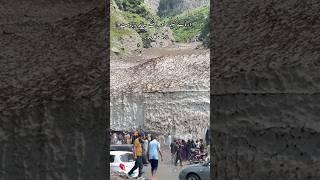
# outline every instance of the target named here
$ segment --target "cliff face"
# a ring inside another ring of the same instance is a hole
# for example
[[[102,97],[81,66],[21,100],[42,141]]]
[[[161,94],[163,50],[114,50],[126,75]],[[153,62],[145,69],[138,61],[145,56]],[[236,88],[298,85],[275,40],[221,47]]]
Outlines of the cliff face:
[[[320,84],[319,61],[319,34],[317,30],[320,26],[319,16],[317,11],[320,7],[320,3],[316,2],[280,1],[227,1],[221,2],[216,0],[212,13],[212,41],[213,59],[211,68],[212,98],[212,122],[211,126],[213,138],[212,143],[213,160],[216,164],[214,170],[217,180],[232,179],[280,179],[319,179],[320,157],[319,148],[320,126],[318,118],[320,110],[319,101]]]
[[[7,180],[33,179],[38,180],[67,179],[107,179],[105,167],[104,147],[105,139],[101,134],[105,134],[106,118],[105,92],[107,56],[105,22],[105,6],[103,2],[79,1],[6,1],[0,3],[1,10],[0,23],[0,93],[0,180]]]
[[[180,14],[181,13],[187,10],[191,10],[197,8],[197,7],[208,6],[210,5],[210,1],[208,0],[160,0],[158,8],[158,12],[159,16],[163,16]]]
[[[160,3],[160,0],[144,0],[144,3],[149,7],[156,13],[158,12],[158,8]]]

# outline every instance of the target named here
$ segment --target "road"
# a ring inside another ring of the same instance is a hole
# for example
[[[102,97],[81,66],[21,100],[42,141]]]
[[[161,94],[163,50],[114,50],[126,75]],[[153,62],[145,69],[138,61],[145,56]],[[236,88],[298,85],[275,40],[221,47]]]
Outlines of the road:
[[[164,159],[163,160],[165,161],[159,161],[159,165],[157,174],[158,180],[178,180],[179,173],[183,167],[178,166],[174,166],[172,162],[171,161],[171,157],[170,152],[168,148],[162,148],[163,155]],[[144,170],[146,179],[151,179],[151,168],[149,164],[148,166],[144,166]]]

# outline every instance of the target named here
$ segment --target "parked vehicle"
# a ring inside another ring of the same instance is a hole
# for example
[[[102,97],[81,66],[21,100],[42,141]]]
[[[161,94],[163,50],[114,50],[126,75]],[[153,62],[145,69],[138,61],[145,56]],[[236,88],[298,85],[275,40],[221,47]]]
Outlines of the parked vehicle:
[[[207,163],[202,163],[191,165],[188,166],[181,171],[179,175],[179,180],[211,180],[210,173],[210,162],[205,162]]]
[[[133,145],[131,144],[122,144],[120,145],[110,145],[110,151],[126,151],[133,152]]]
[[[132,144],[123,144],[119,145],[110,145],[110,151],[126,151],[133,152],[134,147],[133,146]],[[146,164],[144,165],[148,164],[147,157],[146,159],[146,154],[144,154],[143,157],[143,164]]]
[[[111,173],[123,173],[128,174],[129,171],[133,168],[135,163],[134,159],[133,154],[132,152],[124,151],[110,151],[110,167]],[[137,177],[139,172],[138,168],[137,170],[134,171],[133,176],[133,177]]]
[[[190,163],[191,164],[198,163],[202,163],[206,161],[208,154],[207,152],[200,153],[202,152],[198,149],[191,149],[188,160]]]

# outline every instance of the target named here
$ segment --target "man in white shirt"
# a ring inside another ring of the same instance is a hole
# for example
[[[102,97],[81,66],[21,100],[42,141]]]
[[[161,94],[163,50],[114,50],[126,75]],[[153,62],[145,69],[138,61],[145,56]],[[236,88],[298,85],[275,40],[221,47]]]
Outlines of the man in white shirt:
[[[161,161],[163,161],[162,152],[161,154],[160,147],[160,143],[159,143],[154,135],[152,135],[151,138],[152,139],[150,143],[149,141],[148,154],[148,158],[151,165],[152,180],[153,178],[154,180],[158,166],[159,155],[160,153]]]
[[[168,139],[168,145],[170,149],[170,146],[172,142],[172,138],[169,132]]]

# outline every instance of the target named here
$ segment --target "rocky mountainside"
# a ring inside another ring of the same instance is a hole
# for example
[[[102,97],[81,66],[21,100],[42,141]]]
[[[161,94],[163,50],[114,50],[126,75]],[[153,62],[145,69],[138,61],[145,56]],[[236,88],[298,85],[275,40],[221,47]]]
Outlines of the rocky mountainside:
[[[105,139],[101,134],[105,134],[106,119],[105,104],[107,64],[108,51],[106,42],[108,41],[105,20],[106,9],[104,2],[92,1],[34,1],[0,1],[1,12],[0,21],[0,93],[0,135],[0,180],[13,179],[17,180],[28,179],[50,180],[55,179],[107,179],[105,169],[104,145]]]
[[[320,131],[319,117],[320,69],[319,64],[320,34],[318,30],[320,26],[319,16],[320,2],[280,1],[228,1],[215,1],[215,8],[211,12],[214,19],[211,28],[214,35],[211,40],[213,53],[212,54],[211,79],[213,98],[211,129],[213,133],[212,147],[215,176],[217,180],[234,179],[249,179],[274,180],[293,179],[297,180],[304,179],[310,179],[315,180],[319,179],[320,159],[319,145]]]
[[[156,13],[158,13],[158,9],[160,2],[160,0],[144,0],[144,3],[149,7]]]
[[[158,9],[158,14],[160,17],[167,16],[173,16],[181,13],[187,10],[191,10],[196,8],[210,5],[210,1],[208,0],[160,0],[159,6]]]

